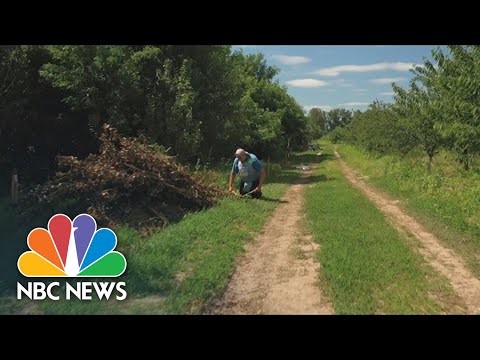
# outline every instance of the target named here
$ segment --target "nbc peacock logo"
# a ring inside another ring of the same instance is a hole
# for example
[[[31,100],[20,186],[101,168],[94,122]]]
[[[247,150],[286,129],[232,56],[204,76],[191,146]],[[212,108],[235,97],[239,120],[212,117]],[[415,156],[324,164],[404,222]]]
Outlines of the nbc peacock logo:
[[[48,230],[41,228],[35,228],[29,234],[27,240],[28,247],[32,250],[24,253],[19,257],[17,265],[20,272],[27,277],[117,277],[123,274],[126,268],[126,259],[120,252],[114,251],[117,244],[117,238],[115,233],[107,228],[98,229],[95,219],[87,214],[80,214],[72,220],[64,214],[56,214],[49,219]]]

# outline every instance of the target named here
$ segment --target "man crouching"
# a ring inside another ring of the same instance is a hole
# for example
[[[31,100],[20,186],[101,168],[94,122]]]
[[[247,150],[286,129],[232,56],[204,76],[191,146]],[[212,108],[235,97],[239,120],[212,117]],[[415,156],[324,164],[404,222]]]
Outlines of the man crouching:
[[[235,158],[229,180],[229,191],[233,192],[233,185],[236,174],[239,174],[240,178],[240,194],[243,195],[248,194],[255,198],[260,198],[262,194],[261,190],[266,176],[266,172],[258,158],[253,154],[249,153],[242,149],[238,149],[235,153]]]

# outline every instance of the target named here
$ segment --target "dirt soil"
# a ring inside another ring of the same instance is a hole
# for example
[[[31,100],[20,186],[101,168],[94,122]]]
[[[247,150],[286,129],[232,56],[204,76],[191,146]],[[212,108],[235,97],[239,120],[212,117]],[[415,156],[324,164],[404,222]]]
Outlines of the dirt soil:
[[[303,213],[303,203],[306,180],[312,171],[304,173],[297,183],[290,187],[282,199],[284,203],[278,206],[270,219],[256,239],[251,243],[247,244],[245,255],[239,259],[236,270],[222,299],[215,303],[208,313],[215,314],[328,314],[333,312],[331,305],[322,293],[318,280],[319,264],[315,258],[315,253],[318,248],[318,244],[314,243],[312,237],[301,228]]]

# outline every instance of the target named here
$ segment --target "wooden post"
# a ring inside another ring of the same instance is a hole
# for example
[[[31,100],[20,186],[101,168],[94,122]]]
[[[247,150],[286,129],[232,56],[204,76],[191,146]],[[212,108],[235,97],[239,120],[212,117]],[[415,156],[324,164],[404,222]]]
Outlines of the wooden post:
[[[18,201],[18,173],[16,168],[14,168],[12,173],[11,186],[11,198],[13,203],[17,203]]]

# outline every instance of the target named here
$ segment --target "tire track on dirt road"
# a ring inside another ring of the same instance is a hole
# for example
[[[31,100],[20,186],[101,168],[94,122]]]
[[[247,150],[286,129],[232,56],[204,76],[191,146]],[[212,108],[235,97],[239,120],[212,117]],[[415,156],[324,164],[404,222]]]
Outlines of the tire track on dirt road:
[[[398,204],[398,200],[391,199],[386,195],[373,188],[357,177],[352,169],[345,163],[336,150],[333,151],[338,160],[342,170],[346,177],[352,185],[360,189],[365,194],[368,199],[374,203],[377,208],[385,214],[400,232],[406,230],[412,234],[422,246],[418,250],[430,264],[434,268],[446,277],[450,282],[452,286],[467,307],[469,313],[480,313],[480,280],[475,277],[467,268],[463,259],[453,251],[443,245],[435,235],[427,231],[425,227],[414,218],[406,213]]]
[[[303,214],[303,202],[307,179],[310,172],[304,174],[295,184],[290,186],[282,199],[284,203],[278,206],[262,231],[253,242],[246,245],[244,256],[239,261],[224,296],[212,306],[208,313],[213,314],[327,314],[333,312],[332,307],[320,290],[318,277],[319,265],[315,257],[315,253],[318,248],[318,244],[314,243],[312,237],[303,233],[300,225]]]

